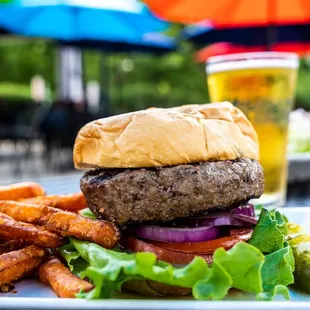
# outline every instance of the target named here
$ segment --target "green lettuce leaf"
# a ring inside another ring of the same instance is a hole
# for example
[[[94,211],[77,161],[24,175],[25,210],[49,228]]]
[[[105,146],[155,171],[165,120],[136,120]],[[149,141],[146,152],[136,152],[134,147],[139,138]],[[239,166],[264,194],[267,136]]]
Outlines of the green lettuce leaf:
[[[92,291],[83,295],[83,297],[90,298],[103,298],[112,293],[111,288],[116,288],[120,289],[122,282],[134,279],[148,279],[163,283],[192,288],[197,281],[208,277],[210,273],[210,269],[205,261],[201,258],[197,257],[189,264],[182,268],[176,268],[169,264],[162,262],[157,262],[156,257],[153,253],[144,253],[129,254],[122,252],[107,250],[96,244],[75,239],[71,239],[70,246],[66,246],[61,249],[61,254],[66,260],[71,270],[76,274],[83,278],[87,277],[93,282],[96,287],[96,292]],[[81,264],[75,261],[82,259],[87,262],[87,266],[82,273],[80,269]],[[72,251],[72,246],[76,249]],[[103,296],[100,292],[104,292]]]
[[[164,262],[156,260],[156,256],[152,253],[145,253],[127,254],[116,249],[112,250],[107,250],[96,244],[71,238],[70,243],[59,249],[61,254],[67,262],[71,271],[80,277],[89,279],[96,287],[88,293],[80,292],[77,297],[90,299],[109,298],[114,291],[120,291],[124,282],[132,280],[150,280],[166,284],[191,288],[194,298],[201,300],[220,300],[224,298],[232,287],[237,289],[256,294],[258,300],[271,300],[277,294],[289,299],[289,293],[286,286],[293,283],[294,259],[291,248],[285,240],[288,230],[285,218],[278,212],[272,212],[262,209],[262,214],[250,240],[250,244],[242,242],[237,243],[234,247],[227,251],[222,248],[217,249],[214,253],[211,267],[200,257],[196,257],[191,263],[184,267],[178,268]],[[86,216],[92,215],[91,210],[85,210]],[[262,252],[271,254],[264,256]]]
[[[286,286],[293,283],[294,281],[293,273],[295,268],[295,262],[292,250],[290,246],[284,248],[272,253],[265,256],[265,261],[262,268],[262,273],[263,287],[265,291],[270,291],[276,286],[280,284]]]
[[[277,228],[281,231],[284,236],[287,236],[289,232],[288,226],[287,223],[288,221],[286,217],[279,212],[277,211],[275,212],[270,212],[271,216],[275,216],[274,217],[277,222]]]
[[[288,230],[287,224],[281,213],[277,211],[273,212],[269,212],[263,208],[260,215],[259,220],[254,230],[251,238],[248,243],[254,246],[259,249],[263,253],[271,253],[283,248],[286,245],[285,240]]]
[[[262,291],[262,282],[261,269],[263,265],[264,260],[264,256],[259,250],[252,246],[246,243],[240,242],[235,245],[230,251],[226,251],[222,248],[218,249],[214,254],[214,260],[220,263],[229,274],[233,282],[233,287],[241,290],[249,292],[258,293]]]
[[[289,292],[286,286],[295,282],[293,274],[295,267],[295,262],[292,250],[286,241],[289,231],[288,221],[287,218],[277,211],[272,211],[268,212],[266,209],[262,209],[258,223],[255,228],[249,243],[253,245],[265,253],[269,253],[266,257],[262,267],[262,271],[263,292],[256,295],[258,300],[271,300],[276,295],[280,295],[289,300]]]
[[[233,285],[233,281],[228,272],[221,265],[216,262],[213,262],[211,271],[209,275],[206,279],[200,280],[194,285],[192,292],[194,298],[200,300],[222,300],[227,294],[229,290]]]
[[[256,295],[256,299],[260,301],[271,301],[276,296],[281,296],[287,300],[291,299],[290,298],[290,296],[288,288],[285,286],[280,284],[275,286],[274,286],[272,290],[266,292],[262,292]]]
[[[157,261],[155,255],[151,253],[143,253],[129,254],[105,249],[96,244],[72,239],[70,244],[61,248],[61,253],[67,262],[71,270],[76,274],[82,278],[89,278],[96,288],[87,293],[80,292],[77,297],[90,299],[107,298],[111,296],[112,292],[116,290],[120,291],[123,283],[130,280],[141,280],[146,279],[168,284],[191,288],[194,297],[198,299],[204,300],[208,299],[217,300],[223,299],[227,294],[230,288],[237,288],[254,293],[258,293],[263,292],[262,279],[262,269],[264,261],[264,257],[258,249],[248,244],[241,242],[234,246],[231,250],[227,251],[221,248],[215,251],[214,256],[214,262],[210,268],[201,257],[196,257],[191,263],[186,266],[181,268],[177,268],[165,262]]]
[[[85,217],[87,217],[92,219],[96,219],[96,217],[93,213],[89,208],[85,208],[84,210],[83,208],[80,212],[81,215]]]
[[[262,267],[262,274],[263,288],[264,292],[257,295],[257,300],[270,300],[276,295],[282,295],[285,299],[289,299],[289,292],[286,286],[294,283],[294,278],[293,274],[295,267],[295,262],[292,250],[290,246],[286,247],[265,256],[265,261]]]

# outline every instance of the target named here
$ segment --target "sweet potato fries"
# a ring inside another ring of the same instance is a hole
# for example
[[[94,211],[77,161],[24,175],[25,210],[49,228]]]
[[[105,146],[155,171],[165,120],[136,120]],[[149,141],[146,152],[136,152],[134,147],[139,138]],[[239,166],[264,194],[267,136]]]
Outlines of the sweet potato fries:
[[[69,236],[96,243],[109,249],[115,246],[119,238],[119,230],[112,222],[93,220],[76,213],[87,206],[85,198],[81,192],[68,195],[44,195],[44,190],[39,184],[32,182],[15,184],[8,186],[0,186],[0,291],[7,292],[11,286],[11,282],[38,271],[41,281],[51,286],[57,296],[67,298],[74,298],[76,294],[82,290],[86,293],[94,288],[92,284],[73,275],[67,267],[55,256],[57,252],[54,250],[67,242]],[[46,261],[47,253],[51,255]]]
[[[32,182],[24,182],[22,183],[18,183],[6,186],[0,186],[0,200],[12,200],[16,201],[20,199],[35,197],[44,195],[44,190],[38,183]]]
[[[0,255],[0,286],[11,282],[21,278],[22,277],[29,274],[39,265],[45,254],[44,250],[36,246],[32,245],[20,250],[7,253]]]
[[[31,198],[23,199],[19,200],[26,203],[28,203],[44,205],[57,208],[68,211],[76,212],[87,207],[86,201],[84,196],[82,192],[77,193],[68,195],[55,195],[39,196]]]
[[[70,270],[61,263],[60,260],[55,257],[50,257],[47,261],[40,265],[39,269],[38,269],[40,280],[45,283],[50,285],[58,297],[69,298],[74,298],[76,294],[82,290],[86,292],[90,291],[94,286],[88,282],[79,278],[70,272]]]
[[[109,249],[113,248],[116,244],[119,238],[119,233],[117,227],[112,223],[105,221],[98,221],[87,218],[72,212],[65,211],[58,209],[42,205],[29,204],[21,202],[7,201],[0,201],[0,211],[10,216],[17,221],[20,221],[40,225],[48,230],[59,234],[64,237],[69,236],[75,237],[79,239],[93,242]]]
[[[21,249],[24,247],[25,247],[25,243],[23,241],[11,240],[0,240],[0,255],[4,254],[5,253]]]
[[[11,217],[0,212],[0,237],[1,237],[26,243],[27,244],[36,244],[36,245],[48,248],[55,248],[59,247],[64,244],[64,239],[60,237],[56,234],[49,231],[43,228],[34,225],[16,221]]]

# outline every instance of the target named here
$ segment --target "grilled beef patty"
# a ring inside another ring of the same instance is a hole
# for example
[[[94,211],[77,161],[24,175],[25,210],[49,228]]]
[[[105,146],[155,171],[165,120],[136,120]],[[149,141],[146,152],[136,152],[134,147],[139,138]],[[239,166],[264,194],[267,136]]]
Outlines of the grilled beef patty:
[[[150,222],[163,222],[179,218],[197,215],[215,208],[228,209],[254,198],[258,198],[263,192],[264,182],[263,169],[257,161],[248,159],[239,159],[234,161],[214,161],[168,167],[145,169],[111,169],[90,171],[86,173],[81,180],[81,188],[85,196],[89,207],[99,219],[106,219],[122,226],[133,223]]]

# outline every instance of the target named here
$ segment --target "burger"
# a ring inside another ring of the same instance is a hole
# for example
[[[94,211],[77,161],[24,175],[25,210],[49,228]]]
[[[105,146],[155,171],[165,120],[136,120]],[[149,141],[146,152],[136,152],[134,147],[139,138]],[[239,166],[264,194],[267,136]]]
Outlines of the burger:
[[[75,168],[88,170],[81,179],[81,189],[85,196],[89,207],[98,219],[103,219],[115,223],[123,233],[119,245],[123,250],[134,252],[154,252],[158,259],[179,266],[189,263],[195,256],[200,256],[211,264],[212,254],[217,247],[231,248],[236,242],[249,240],[255,221],[253,206],[248,202],[263,195],[264,179],[262,168],[258,161],[258,139],[255,130],[244,114],[229,102],[184,106],[168,109],[151,109],[115,116],[94,121],[83,127],[78,134],[74,149]],[[188,289],[169,286],[150,281],[146,283],[135,281],[130,284],[126,283],[127,289],[154,294],[186,294]]]

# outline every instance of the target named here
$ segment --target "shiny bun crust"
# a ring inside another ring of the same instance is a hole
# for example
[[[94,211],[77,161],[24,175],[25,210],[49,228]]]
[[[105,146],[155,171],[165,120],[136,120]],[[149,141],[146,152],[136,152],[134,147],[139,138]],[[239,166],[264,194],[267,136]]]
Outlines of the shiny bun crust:
[[[76,139],[74,149],[74,159],[75,167],[79,169],[98,168],[136,168],[160,166],[169,166],[196,162],[216,160],[232,160],[240,158],[258,159],[258,142],[257,135],[252,125],[243,113],[229,102],[184,106],[168,109],[159,109],[155,108],[106,118],[94,121],[84,126],[79,132]]]

